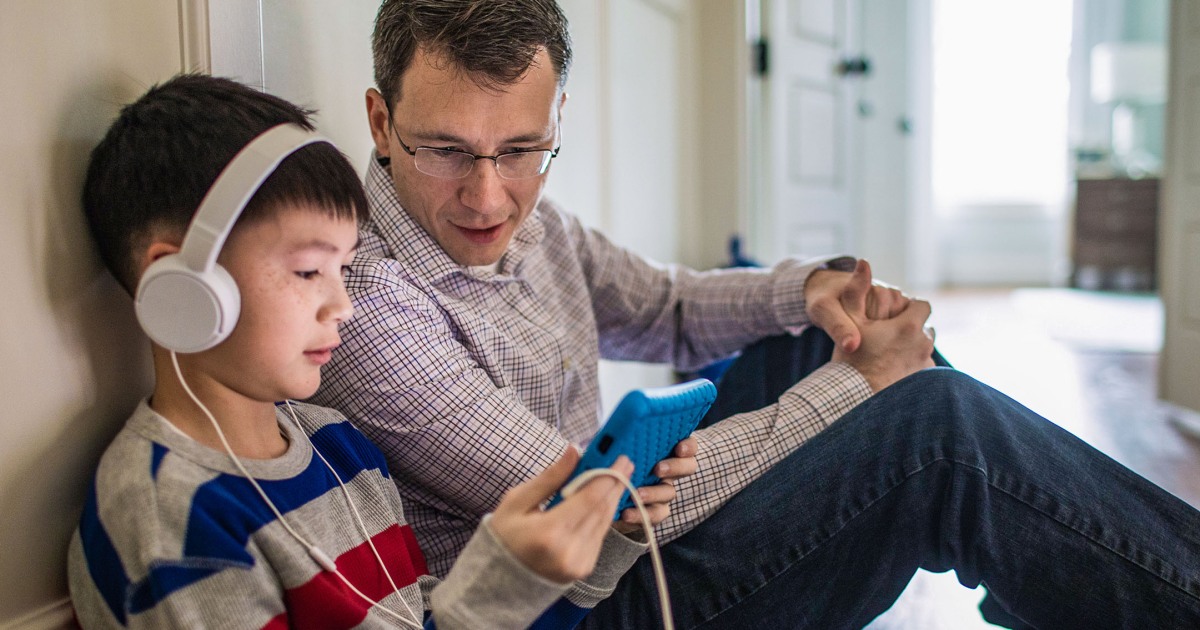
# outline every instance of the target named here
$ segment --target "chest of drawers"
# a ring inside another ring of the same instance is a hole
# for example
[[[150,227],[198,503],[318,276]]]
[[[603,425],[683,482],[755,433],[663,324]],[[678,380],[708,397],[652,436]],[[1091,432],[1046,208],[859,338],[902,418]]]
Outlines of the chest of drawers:
[[[1077,181],[1077,193],[1073,226],[1074,230],[1072,252],[1072,285],[1080,288],[1134,291],[1152,291],[1157,283],[1155,278],[1159,179],[1082,179]]]

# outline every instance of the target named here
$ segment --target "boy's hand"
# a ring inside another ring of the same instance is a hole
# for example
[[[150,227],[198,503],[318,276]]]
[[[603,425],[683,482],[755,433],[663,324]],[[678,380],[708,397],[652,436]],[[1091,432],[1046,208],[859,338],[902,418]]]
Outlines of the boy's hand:
[[[570,582],[587,577],[594,569],[600,550],[625,487],[610,477],[602,476],[588,482],[577,491],[549,510],[542,510],[541,505],[566,483],[580,458],[578,451],[571,446],[561,458],[538,475],[506,492],[493,514],[490,525],[497,538],[520,561],[542,577],[561,583]],[[612,467],[627,479],[633,470],[633,465],[626,457],[620,456]]]
[[[694,474],[697,470],[696,454],[699,446],[694,438],[688,437],[677,444],[673,452],[673,456],[660,461],[652,472],[662,480],[660,484],[638,488],[639,496],[645,505],[652,525],[656,526],[665,520],[670,512],[670,503],[676,496],[674,484],[677,480]],[[613,522],[613,527],[624,535],[642,530],[642,520],[635,506],[623,510],[619,521]]]

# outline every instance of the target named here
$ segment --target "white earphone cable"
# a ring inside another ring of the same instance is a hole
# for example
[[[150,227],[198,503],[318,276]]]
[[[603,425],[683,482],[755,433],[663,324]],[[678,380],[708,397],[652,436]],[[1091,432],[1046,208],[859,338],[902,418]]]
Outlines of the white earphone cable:
[[[416,629],[420,630],[423,626],[401,595],[397,588],[395,592],[413,619],[407,618],[368,597],[350,582],[337,568],[335,563],[320,549],[299,534],[286,520],[261,487],[236,456],[215,417],[193,392],[184,379],[175,350],[170,352],[174,371],[181,385],[193,403],[197,405],[210,421],[216,432],[226,452],[240,472],[251,484],[289,534],[303,546],[311,557],[324,569],[334,574],[350,589],[373,607]],[[395,585],[373,544],[370,545],[394,590]],[[328,467],[330,465],[318,451],[318,455]],[[351,501],[351,505],[357,519],[358,514]],[[340,478],[334,473],[340,485]],[[307,434],[301,428],[301,433]]]
[[[291,401],[286,399],[285,403],[292,421],[308,441],[313,451],[322,461],[338,483],[355,519],[359,531],[367,542],[393,590],[399,595],[400,591],[375,545],[345,484],[333,467],[312,442],[310,437],[300,424]],[[417,617],[402,596],[401,601],[405,606],[407,612],[415,618]]]
[[[674,630],[673,618],[665,572],[657,542],[648,513],[636,489],[629,480],[610,468],[598,468],[585,471],[566,485],[561,492],[563,498],[568,497],[589,481],[599,476],[609,476],[621,483],[629,492],[641,516],[643,529],[646,535],[658,592],[663,621],[664,630]]]

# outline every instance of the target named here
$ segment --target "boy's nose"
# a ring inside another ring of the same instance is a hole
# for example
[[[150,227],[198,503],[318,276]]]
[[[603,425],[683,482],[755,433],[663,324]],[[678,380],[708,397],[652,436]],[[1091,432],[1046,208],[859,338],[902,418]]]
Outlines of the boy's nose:
[[[339,323],[349,320],[353,316],[354,310],[353,304],[343,286],[338,286],[329,300],[323,309],[320,317],[321,321],[333,321]]]

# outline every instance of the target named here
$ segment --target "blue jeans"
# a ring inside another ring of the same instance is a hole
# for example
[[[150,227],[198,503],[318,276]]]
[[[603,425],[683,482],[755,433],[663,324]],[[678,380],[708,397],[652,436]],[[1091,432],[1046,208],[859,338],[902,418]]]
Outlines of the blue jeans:
[[[663,548],[676,624],[681,628],[860,628],[890,607],[919,568],[937,572],[954,569],[964,586],[985,585],[1002,608],[1037,628],[1200,628],[1200,512],[1004,395],[952,369],[936,368],[917,373],[870,398],[755,481],[698,527]],[[661,624],[649,557],[643,557],[581,625],[587,628],[654,628]],[[738,379],[735,365],[725,377]]]

